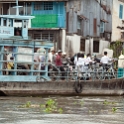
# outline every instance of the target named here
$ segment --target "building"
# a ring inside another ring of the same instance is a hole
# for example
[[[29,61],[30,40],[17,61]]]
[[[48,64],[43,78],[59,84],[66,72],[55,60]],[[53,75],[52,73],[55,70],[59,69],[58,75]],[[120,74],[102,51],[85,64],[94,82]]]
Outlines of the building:
[[[76,53],[80,51],[82,51],[87,54],[87,53],[96,54],[101,54],[104,48],[108,47],[111,41],[112,25],[112,1],[114,0],[68,0],[66,8],[66,20],[67,32],[65,46],[65,50],[66,52],[67,50],[70,55]]]
[[[63,40],[62,36],[65,35],[66,21],[66,12],[65,8],[66,2],[68,0],[25,0],[18,0],[19,2],[19,6],[23,6],[19,8],[19,14],[22,15],[31,15],[35,16],[35,18],[29,21],[29,26],[28,24],[29,32],[28,30],[29,36],[33,39],[41,39],[41,40],[54,42],[55,44],[56,49],[61,49],[62,45],[61,45]],[[11,15],[16,14],[15,8],[13,8],[16,4],[16,0],[1,0],[0,3],[0,13],[4,15],[9,14],[7,15]],[[20,28],[21,28],[21,23],[16,20],[15,19],[14,25],[15,27]]]
[[[124,0],[113,0],[113,6],[112,21],[112,41],[114,42],[118,40],[120,41],[124,41]]]

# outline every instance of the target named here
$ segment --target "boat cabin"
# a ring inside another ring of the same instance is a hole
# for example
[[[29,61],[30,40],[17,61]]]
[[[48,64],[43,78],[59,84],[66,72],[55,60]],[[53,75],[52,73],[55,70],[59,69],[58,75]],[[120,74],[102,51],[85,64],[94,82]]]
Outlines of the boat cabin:
[[[24,39],[28,39],[28,25],[29,19],[31,19],[35,17],[33,16],[28,16],[12,15],[0,15],[0,38],[12,38],[14,36],[19,36],[23,38]],[[16,22],[16,26],[15,24]]]

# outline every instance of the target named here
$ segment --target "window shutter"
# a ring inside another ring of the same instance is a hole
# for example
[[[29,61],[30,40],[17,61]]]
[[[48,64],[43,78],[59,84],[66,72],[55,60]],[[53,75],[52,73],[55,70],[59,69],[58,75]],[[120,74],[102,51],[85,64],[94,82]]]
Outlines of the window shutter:
[[[123,5],[120,5],[119,12],[119,18],[122,19],[123,17]]]
[[[98,19],[94,18],[94,23],[93,27],[94,31],[94,35],[98,34],[97,33],[97,20]]]
[[[104,33],[104,22],[101,22],[100,25],[100,33]]]

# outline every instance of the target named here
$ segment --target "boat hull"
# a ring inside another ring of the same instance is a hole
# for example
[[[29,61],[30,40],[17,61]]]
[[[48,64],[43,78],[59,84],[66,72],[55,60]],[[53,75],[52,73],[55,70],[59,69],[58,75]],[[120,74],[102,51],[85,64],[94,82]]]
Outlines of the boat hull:
[[[58,81],[40,82],[0,82],[0,95],[11,96],[34,96],[51,95],[104,95],[112,95],[110,96],[117,95],[124,95],[124,78],[119,78],[121,79],[102,80],[86,81],[80,81],[81,86],[82,84],[82,89],[80,93],[77,93],[75,89],[75,85],[76,81],[64,81],[66,80]]]

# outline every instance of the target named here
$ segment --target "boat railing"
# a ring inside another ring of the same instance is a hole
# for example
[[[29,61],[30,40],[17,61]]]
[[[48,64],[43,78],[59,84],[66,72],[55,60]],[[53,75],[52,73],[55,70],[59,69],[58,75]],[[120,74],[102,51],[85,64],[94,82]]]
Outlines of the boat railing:
[[[37,52],[33,52],[36,50],[34,49],[41,49],[41,48],[45,50],[45,59],[46,57],[45,63],[49,63],[48,62],[48,52],[51,47],[53,47],[53,43],[49,42],[45,42],[41,40],[31,40],[13,39],[1,39],[0,42],[0,81],[23,81],[21,82],[28,81],[32,81],[36,82],[37,76],[39,76],[41,72],[42,74],[42,78],[46,79],[48,82],[50,79],[48,75],[48,65],[46,64],[44,70],[37,69],[36,70],[35,66],[40,64],[40,62],[34,62],[34,54]],[[7,65],[9,62],[13,62],[14,66],[11,70],[8,67],[7,69]],[[11,57],[15,58],[12,60],[10,60],[10,56]],[[11,73],[11,74],[9,73],[10,71]],[[39,54],[40,56],[40,53]]]

